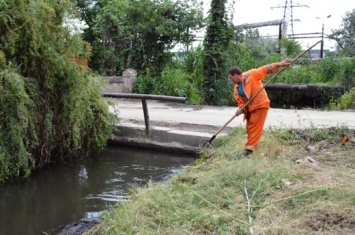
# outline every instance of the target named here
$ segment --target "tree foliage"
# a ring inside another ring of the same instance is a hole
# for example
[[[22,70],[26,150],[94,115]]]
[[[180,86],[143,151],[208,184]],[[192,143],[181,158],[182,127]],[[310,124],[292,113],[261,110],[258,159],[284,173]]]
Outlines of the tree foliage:
[[[86,69],[72,62],[75,56],[90,56],[90,46],[77,35],[71,35],[67,28],[63,26],[63,20],[66,14],[71,14],[71,1],[40,0],[36,1],[14,0],[7,0],[0,7],[0,32],[1,36],[0,43],[0,106],[1,113],[0,136],[0,172],[0,180],[6,178],[27,175],[35,167],[39,167],[52,162],[62,162],[85,157],[97,153],[105,147],[107,138],[112,130],[113,116],[109,113],[107,104],[101,95],[101,82]]]
[[[200,2],[194,0],[184,1],[160,0],[161,1],[143,0],[113,0],[108,2],[98,1],[102,6],[96,13],[94,24],[94,40],[90,41],[93,46],[93,55],[90,66],[101,74],[116,75],[120,75],[123,70],[129,68],[135,68],[140,73],[148,73],[154,75],[159,75],[166,63],[171,60],[171,54],[166,53],[178,43],[191,43],[193,38],[189,31],[199,29],[203,23],[203,14]]]
[[[29,127],[31,118],[30,119],[28,109],[31,108],[32,104],[28,96],[25,91],[25,86],[23,78],[16,73],[1,66],[0,67],[0,89],[1,93],[0,98],[0,105],[1,109],[0,114],[0,181],[10,176],[29,175],[31,170],[34,166],[35,161],[33,157],[26,149],[26,147],[35,143],[34,139],[23,140],[23,136]]]
[[[344,19],[343,17],[342,23],[339,29],[335,30],[332,30],[332,34],[328,36],[330,37],[328,38],[335,40],[337,43],[337,49],[341,51],[344,55],[349,56],[355,56],[355,9],[353,9],[353,10],[346,13]]]
[[[226,78],[226,71],[224,71],[225,56],[229,43],[232,38],[232,31],[228,24],[228,19],[225,8],[226,0],[212,0],[206,34],[203,44],[205,52],[204,71],[205,79],[203,83],[203,97],[204,103],[211,105],[219,105],[228,103],[230,91],[230,87]]]

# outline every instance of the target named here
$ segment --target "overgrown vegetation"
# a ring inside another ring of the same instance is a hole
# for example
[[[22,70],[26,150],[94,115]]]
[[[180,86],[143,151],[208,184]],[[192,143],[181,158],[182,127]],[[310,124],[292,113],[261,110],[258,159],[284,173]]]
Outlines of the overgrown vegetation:
[[[121,75],[122,71],[128,68],[133,68],[137,70],[139,74],[147,74],[147,76],[159,76],[165,65],[170,61],[172,55],[168,52],[178,43],[191,43],[193,39],[190,33],[192,31],[197,30],[203,26],[203,19],[202,2],[193,0],[185,1],[178,1],[164,0],[160,1],[142,0],[130,0],[108,1],[104,0],[94,1],[78,0],[78,4],[82,18],[90,27],[84,30],[84,40],[90,42],[93,48],[93,55],[89,66],[103,75]]]
[[[180,57],[176,55],[175,61],[164,68],[161,76],[140,75],[133,89],[134,93],[149,94],[154,94],[187,97],[190,104],[201,104],[202,94],[202,84],[204,77],[202,73],[203,69],[203,54],[204,52],[201,46]]]
[[[202,99],[205,104],[214,105],[224,105],[228,104],[228,100],[229,86],[227,85],[229,82],[225,75],[225,71],[223,70],[225,61],[225,54],[233,36],[233,31],[228,20],[226,9],[226,0],[212,0],[208,20],[205,38],[203,42],[204,50],[204,56],[203,71],[204,79],[202,85]]]
[[[33,119],[31,118],[29,110],[33,105],[28,95],[25,91],[25,86],[23,78],[13,71],[6,69],[0,65],[0,89],[1,93],[0,98],[0,108],[1,106],[0,116],[0,181],[12,176],[28,176],[35,165],[35,157],[28,152],[27,147],[35,144],[35,139],[30,139],[24,141],[23,137],[28,130]],[[3,55],[0,50],[0,57]]]
[[[101,94],[102,82],[87,69],[77,65],[72,60],[76,57],[90,55],[90,46],[81,39],[79,35],[71,35],[68,29],[63,26],[64,18],[72,13],[72,1],[34,1],[12,0],[0,5],[0,32],[1,36],[0,45],[0,119],[0,181],[14,177],[26,176],[35,168],[54,162],[63,162],[83,158],[97,153],[105,147],[107,139],[112,130],[115,119],[113,115],[109,113],[108,107]]]
[[[245,140],[244,129],[237,128],[226,138],[218,138],[217,147],[204,149],[200,159],[181,173],[162,184],[151,182],[145,187],[133,188],[131,194],[131,201],[122,202],[103,215],[104,222],[91,230],[88,234],[246,234],[351,234],[355,227],[355,193],[353,185],[355,178],[355,152],[350,150],[355,146],[353,140],[342,145],[343,135],[354,135],[355,131],[342,127],[329,129],[325,128],[310,128],[305,130],[283,129],[271,128],[265,131],[258,149],[251,158],[243,157],[242,144]]]
[[[335,40],[337,43],[337,47],[338,49],[343,55],[353,57],[355,54],[355,43],[354,45],[355,33],[354,29],[355,21],[355,9],[350,10],[349,8],[349,10],[345,15],[343,18],[341,26],[337,29],[332,30],[332,34],[328,36],[330,37],[328,38]]]
[[[330,108],[333,110],[342,110],[346,109],[353,108],[355,107],[355,89],[354,87],[348,92],[347,92],[339,99],[330,103]]]

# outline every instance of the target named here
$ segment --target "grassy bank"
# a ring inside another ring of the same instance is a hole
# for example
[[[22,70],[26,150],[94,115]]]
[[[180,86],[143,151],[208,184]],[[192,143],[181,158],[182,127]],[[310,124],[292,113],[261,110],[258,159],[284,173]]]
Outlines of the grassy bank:
[[[313,128],[303,131],[279,129],[269,129],[265,131],[258,149],[250,159],[242,156],[245,137],[244,129],[237,128],[228,138],[220,139],[214,148],[205,148],[200,158],[182,172],[163,184],[150,182],[147,187],[133,188],[130,201],[121,203],[104,214],[104,222],[87,233],[90,234],[238,234],[354,234],[355,228],[355,143],[352,139],[344,145],[341,144],[344,135],[354,135],[354,131],[339,127],[334,129],[319,129]]]

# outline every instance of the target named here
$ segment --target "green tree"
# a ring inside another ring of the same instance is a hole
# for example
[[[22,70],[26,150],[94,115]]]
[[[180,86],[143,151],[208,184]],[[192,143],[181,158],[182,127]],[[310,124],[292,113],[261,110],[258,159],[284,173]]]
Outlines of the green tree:
[[[97,13],[93,27],[95,38],[92,42],[93,50],[93,56],[91,59],[91,68],[98,71],[102,74],[114,75],[119,74],[126,68],[135,68],[140,73],[148,73],[152,75],[159,75],[166,63],[171,60],[172,54],[166,53],[170,50],[178,43],[191,43],[194,37],[188,32],[197,30],[203,26],[203,14],[201,5],[202,3],[195,0],[183,1],[162,0],[158,1],[146,0],[113,0],[107,2]]]
[[[205,52],[204,67],[204,71],[205,79],[203,83],[203,102],[210,105],[224,105],[228,104],[231,96],[231,87],[228,82],[226,72],[224,70],[225,56],[229,43],[232,38],[232,32],[231,27],[228,26],[228,19],[225,8],[226,0],[212,0],[209,14],[209,18],[205,38],[203,43]]]
[[[35,1],[17,0],[6,0],[0,7],[0,70],[0,108],[1,112],[0,135],[0,180],[7,178],[28,175],[34,167],[40,167],[53,162],[62,162],[86,157],[92,154],[96,154],[106,146],[106,141],[112,130],[114,118],[101,94],[101,81],[86,69],[74,63],[72,58],[90,55],[90,46],[82,40],[79,35],[71,35],[68,29],[63,24],[65,16],[72,14],[72,4],[70,0],[57,1],[53,0],[39,0]]]
[[[346,13],[344,18],[343,18],[341,26],[336,30],[332,30],[332,34],[329,35],[329,38],[335,40],[337,43],[337,49],[341,51],[343,55],[350,56],[354,56],[355,54],[355,9],[353,9],[353,10]]]
[[[90,43],[94,42],[96,38],[96,34],[95,21],[96,17],[102,8],[107,4],[108,0],[76,0],[76,4],[78,13],[78,18],[84,22],[88,27],[83,30],[83,36],[82,34],[83,40],[84,40]]]

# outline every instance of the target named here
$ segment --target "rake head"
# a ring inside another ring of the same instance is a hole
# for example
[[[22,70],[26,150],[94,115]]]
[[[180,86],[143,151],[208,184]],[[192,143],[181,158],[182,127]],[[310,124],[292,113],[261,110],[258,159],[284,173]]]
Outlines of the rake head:
[[[209,148],[214,147],[211,140],[202,140],[199,145],[200,148]]]

